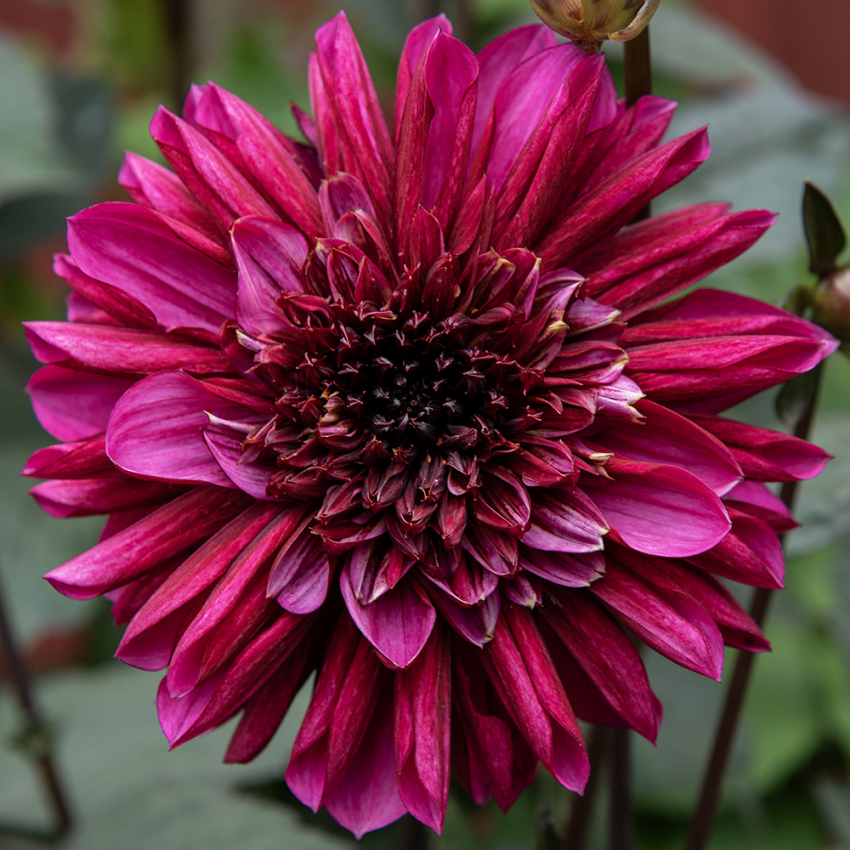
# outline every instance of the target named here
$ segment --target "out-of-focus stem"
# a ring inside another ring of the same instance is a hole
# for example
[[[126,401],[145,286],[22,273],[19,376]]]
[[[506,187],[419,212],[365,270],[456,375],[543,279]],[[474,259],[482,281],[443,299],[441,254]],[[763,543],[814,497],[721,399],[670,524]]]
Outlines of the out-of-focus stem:
[[[606,728],[594,724],[588,736],[588,755],[591,766],[590,777],[583,796],[575,797],[570,808],[569,816],[564,833],[563,850],[582,850],[586,845],[593,816],[593,812],[601,783],[600,778],[604,767],[606,748]]]
[[[428,850],[430,842],[430,832],[428,828],[410,814],[404,818],[402,825],[402,833],[400,845],[401,850]]]
[[[628,107],[632,106],[642,97],[652,93],[652,81],[650,35],[650,28],[648,25],[640,34],[630,41],[625,42],[624,48],[625,52],[624,62],[626,103]]]
[[[466,44],[475,47],[476,37],[476,20],[472,0],[456,0],[457,4],[455,26],[455,33],[457,38]]]
[[[55,822],[55,837],[60,838],[70,831],[72,824],[70,809],[53,757],[50,746],[50,739],[44,722],[38,710],[24,663],[16,643],[5,603],[2,582],[0,582],[0,646],[7,660],[10,682],[26,722],[25,734],[29,737],[34,735],[38,738],[36,754],[33,759],[39,770],[53,810]]]
[[[709,840],[725,773],[756,656],[752,652],[741,651],[738,656],[729,689],[727,694],[709,762],[685,846],[687,850],[704,850]],[[795,427],[794,436],[808,440],[812,425],[822,382],[823,363],[815,367],[815,387],[805,412]],[[764,626],[772,597],[772,590],[759,588],[755,592],[750,609],[750,614],[760,628]],[[798,481],[784,483],[781,492],[781,499],[787,507],[793,510],[799,485]]]
[[[627,728],[612,728],[607,731],[609,735],[610,765],[611,776],[610,783],[611,794],[610,801],[609,842],[610,850],[633,850],[633,823],[631,753],[631,731]]]
[[[440,0],[411,0],[410,6],[414,23],[418,23],[424,20],[434,17],[439,14],[441,5]]]
[[[624,61],[625,83],[625,93],[627,107],[631,107],[642,97],[652,93],[652,71],[651,66],[650,29],[648,25],[639,35],[624,44],[625,56]],[[644,220],[652,214],[648,203],[633,219],[633,223]]]
[[[170,50],[169,95],[174,108],[179,114],[191,82],[193,64],[192,21],[191,0],[163,0],[162,7]]]

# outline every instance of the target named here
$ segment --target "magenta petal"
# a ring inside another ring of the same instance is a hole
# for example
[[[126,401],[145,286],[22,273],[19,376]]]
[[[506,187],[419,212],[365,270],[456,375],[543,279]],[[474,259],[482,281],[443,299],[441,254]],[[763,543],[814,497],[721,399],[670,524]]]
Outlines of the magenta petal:
[[[327,596],[331,575],[331,566],[327,554],[323,551],[320,539],[306,528],[297,537],[293,535],[275,559],[268,581],[267,594],[276,598],[279,604],[286,610],[296,614],[308,614],[320,608]]]
[[[433,606],[417,585],[410,581],[406,581],[368,605],[361,604],[354,594],[347,572],[342,573],[340,585],[347,608],[358,628],[377,650],[395,667],[404,668],[412,664],[422,650],[436,622],[436,613]]]
[[[608,532],[608,525],[596,505],[580,490],[572,491],[566,488],[532,492],[532,502],[531,525],[522,537],[522,543],[536,550],[575,553],[587,553],[601,550],[603,546],[603,536]]]
[[[221,323],[233,314],[236,291],[234,275],[231,271],[178,239],[156,213],[131,204],[105,203],[86,209],[68,220],[68,241],[73,259],[84,273],[126,292],[150,309],[159,323],[169,330],[177,328],[200,328],[217,334]]]
[[[719,681],[722,673],[724,654],[722,637],[714,621],[698,603],[683,593],[669,592],[655,587],[636,575],[621,569],[609,569],[604,580],[591,585],[591,591],[611,608],[618,618],[646,643],[658,652],[676,663]]]
[[[513,605],[508,605],[494,639],[485,649],[484,662],[492,681],[523,736],[546,767],[560,783],[569,789],[582,793],[589,775],[590,767],[582,735],[550,656],[530,612]]]
[[[257,332],[263,330],[263,325],[256,322],[264,315],[279,316],[277,301],[283,291],[304,292],[301,271],[308,253],[306,240],[296,229],[277,221],[257,218],[243,218],[235,223],[231,232],[231,237],[239,274],[236,308],[236,317],[242,327],[250,332]]]
[[[177,568],[149,598],[129,623],[116,654],[124,662],[147,670],[160,669],[168,664],[177,639],[186,625],[186,608],[205,599],[206,592],[225,572],[251,542],[280,512],[279,506],[258,502],[224,525]]]
[[[383,669],[369,642],[361,636],[350,619],[345,617],[340,620],[328,646],[328,651],[318,676],[312,699],[293,746],[286,774],[287,783],[295,796],[315,811],[321,807],[351,763],[362,740],[380,694]]]
[[[46,431],[60,440],[75,441],[84,440],[105,432],[109,417],[117,401],[134,383],[134,379],[112,375],[100,375],[51,365],[40,369],[30,380],[27,387],[37,418]]]
[[[394,137],[398,147],[399,130],[412,80],[421,60],[439,31],[448,36],[452,36],[452,27],[450,21],[443,13],[433,18],[423,21],[410,32],[406,40],[400,59],[396,87]]]
[[[196,374],[224,373],[230,370],[219,349],[196,342],[150,331],[68,322],[26,322],[25,327],[28,341],[36,358],[45,363],[65,363],[70,361],[95,370],[146,374],[181,369]]]
[[[395,748],[400,796],[407,809],[415,817],[436,831],[441,832],[449,795],[451,720],[451,646],[436,629],[416,664],[396,675],[395,685]]]
[[[156,702],[159,721],[163,732],[168,740],[171,747],[175,746],[182,735],[188,730],[201,714],[211,699],[219,683],[218,678],[210,679],[189,695],[179,699],[172,698],[166,687],[165,678],[161,681],[157,693]]]
[[[476,150],[481,140],[499,89],[506,78],[520,65],[526,60],[558,44],[557,36],[547,27],[539,25],[529,25],[511,31],[494,40],[484,47],[477,57],[480,71],[479,101],[473,139],[473,150]]]
[[[201,383],[180,372],[170,372],[151,376],[140,382],[124,396],[111,415],[107,435],[107,453],[117,466],[132,474],[164,481],[208,483],[224,487],[235,486],[217,463],[204,440],[202,430],[209,422],[209,412],[226,419],[244,416],[246,411],[220,399],[205,390]]]
[[[390,208],[390,176],[394,166],[392,144],[365,61],[345,15],[341,12],[316,32],[318,76],[323,80],[323,94],[327,101],[327,119],[316,122],[323,146],[329,142],[327,128],[332,123],[333,140],[342,169],[358,178],[370,191],[380,216],[385,216]],[[329,177],[341,169],[329,161],[325,150],[326,170]],[[315,89],[311,81],[311,92]]]
[[[441,613],[456,632],[466,640],[475,645],[482,647],[493,639],[501,610],[501,596],[498,591],[494,591],[479,603],[467,607],[460,604],[448,595],[436,592],[433,597]]]
[[[140,520],[104,540],[96,546],[53,570],[45,576],[52,585],[69,597],[79,599],[92,598],[112,588],[121,586],[209,536],[246,506],[245,497],[237,492],[203,487],[196,487],[149,514]]]
[[[342,825],[351,831],[359,839],[366,833],[383,827],[401,817],[407,810],[399,795],[399,788],[394,751],[392,699],[383,699],[377,706],[360,746],[347,770],[327,797],[325,803],[329,813]]]
[[[268,499],[267,490],[274,467],[254,462],[243,462],[242,443],[245,437],[245,421],[234,423],[210,416],[210,423],[204,430],[204,440],[210,453],[226,476],[239,488],[256,499],[263,500]]]
[[[623,720],[651,741],[655,742],[661,720],[661,705],[651,690],[647,675],[639,654],[629,639],[602,610],[576,598],[575,593],[558,593],[542,611],[543,617],[576,663],[600,694]],[[564,679],[568,694],[570,689],[570,680]]]
[[[716,416],[693,414],[688,417],[720,439],[728,446],[748,479],[760,481],[778,481],[807,480],[820,474],[831,456],[821,448],[789,435]]]
[[[21,473],[22,476],[41,478],[68,479],[89,478],[112,470],[113,466],[105,453],[105,438],[100,437],[82,441],[53,445],[37,451],[30,457]]]
[[[617,423],[605,429],[604,436],[599,438],[599,444],[604,446],[606,451],[613,451],[632,460],[678,466],[694,474],[721,496],[730,491],[743,477],[742,471],[725,445],[718,439],[695,425],[688,419],[645,399],[634,406],[645,417],[644,424],[629,423]]]
[[[630,547],[642,552],[671,557],[685,557],[703,552],[720,542],[731,528],[731,522],[721,501],[711,489],[693,474],[676,467],[612,459],[606,466],[614,480],[590,479],[583,485],[610,524]]]

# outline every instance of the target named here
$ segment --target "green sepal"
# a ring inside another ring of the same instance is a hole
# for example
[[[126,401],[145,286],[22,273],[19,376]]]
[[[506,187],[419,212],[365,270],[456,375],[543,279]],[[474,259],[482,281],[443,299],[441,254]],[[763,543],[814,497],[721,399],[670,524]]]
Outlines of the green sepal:
[[[812,304],[813,290],[809,287],[802,285],[798,285],[787,292],[780,306],[785,310],[795,315],[803,317],[808,311]]]
[[[808,179],[805,184],[803,200],[803,222],[810,255],[810,271],[821,279],[836,271],[838,258],[845,248],[847,243],[846,233],[841,221],[830,199]]]
[[[819,381],[819,372],[822,367],[822,363],[811,370],[795,377],[785,383],[777,397],[775,404],[776,412],[789,428],[795,429],[803,418],[813,402],[818,391]]]

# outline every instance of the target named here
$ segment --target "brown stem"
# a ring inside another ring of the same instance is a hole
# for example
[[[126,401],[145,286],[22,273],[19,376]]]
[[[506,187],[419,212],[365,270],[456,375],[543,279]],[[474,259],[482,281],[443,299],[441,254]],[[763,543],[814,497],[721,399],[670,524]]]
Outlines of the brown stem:
[[[595,804],[600,786],[600,779],[605,762],[606,740],[606,728],[594,724],[588,737],[588,754],[591,767],[590,777],[583,796],[575,798],[570,808],[569,817],[564,833],[563,850],[583,850],[587,842]]]
[[[738,656],[716,735],[697,806],[691,824],[686,844],[686,850],[704,850],[710,837],[724,776],[756,656],[752,652],[741,651]],[[811,430],[822,380],[823,364],[819,364],[815,370],[815,387],[806,410],[794,429],[794,436],[807,440]],[[755,591],[750,609],[750,614],[760,628],[764,626],[772,597],[772,590],[760,588]],[[781,499],[787,507],[793,510],[797,494],[799,481],[784,483],[781,492]]]
[[[440,0],[411,0],[410,7],[414,23],[418,23],[424,20],[432,18],[439,14],[441,5]]]
[[[170,50],[170,62],[169,93],[172,104],[176,111],[180,112],[191,82],[193,62],[192,45],[192,29],[191,0],[162,0],[162,7]]]
[[[650,46],[649,25],[640,34],[633,39],[625,43],[624,69],[625,73],[625,91],[627,107],[631,107],[642,97],[652,93],[651,50]]]
[[[2,586],[0,582],[0,645],[7,660],[11,685],[15,694],[26,723],[25,736],[36,742],[37,750],[33,760],[37,766],[54,812],[55,824],[55,838],[65,836],[71,829],[72,819],[66,795],[54,762],[47,728],[39,712],[24,663],[16,643],[8,616]]]
[[[631,777],[631,730],[627,728],[612,728],[608,730],[610,745],[610,767],[611,771],[609,841],[610,850],[632,850],[633,840],[632,788]]]
[[[400,845],[403,850],[428,850],[430,843],[430,832],[428,828],[411,815],[407,815],[402,822],[401,839]]]
[[[472,0],[456,0],[455,33],[456,37],[463,42],[468,45],[474,46],[476,39],[476,22]]]

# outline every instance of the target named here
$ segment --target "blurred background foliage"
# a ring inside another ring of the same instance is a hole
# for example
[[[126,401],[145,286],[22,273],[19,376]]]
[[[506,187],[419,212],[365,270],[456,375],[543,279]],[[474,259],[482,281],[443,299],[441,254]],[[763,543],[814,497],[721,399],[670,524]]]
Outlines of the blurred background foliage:
[[[354,842],[325,815],[313,816],[289,795],[279,777],[306,702],[302,697],[266,754],[247,768],[220,765],[229,732],[221,730],[169,755],[154,714],[155,675],[126,669],[110,657],[118,639],[103,601],[66,601],[40,579],[41,574],[95,542],[99,520],[51,521],[30,502],[18,473],[29,453],[51,441],[32,417],[23,389],[35,366],[24,343],[20,320],[62,318],[65,291],[50,271],[52,254],[64,248],[64,218],[87,204],[123,197],[114,180],[124,148],[159,159],[146,123],[160,101],[176,109],[189,80],[215,79],[292,133],[289,101],[307,105],[306,68],[314,30],[342,5],[354,24],[384,103],[391,103],[397,57],[409,26],[441,5],[433,0],[193,0],[21,0],[0,7],[0,557],[15,626],[56,737],[59,761],[78,816],[78,829],[61,847],[95,850],[99,848],[344,848]],[[777,595],[767,631],[775,652],[759,659],[712,846],[716,850],[815,850],[850,847],[850,489],[850,361],[838,355],[827,364],[825,387],[813,439],[837,456],[822,477],[803,486],[798,513],[806,525],[790,537],[787,591]],[[778,304],[791,287],[809,282],[799,209],[804,178],[811,178],[832,198],[845,221],[850,221],[850,66],[845,70],[845,102],[808,92],[784,65],[690,2],[667,0],[652,25],[657,91],[681,101],[671,136],[709,123],[714,153],[708,164],[658,203],[664,209],[707,200],[729,200],[736,208],[765,207],[781,212],[779,223],[754,249],[709,281]],[[637,847],[658,850],[681,846],[722,701],[724,688],[653,656],[646,661],[666,715],[657,747],[636,742]],[[478,811],[459,789],[452,797],[444,836],[432,844],[433,849],[527,850],[558,846],[545,823],[563,824],[571,797],[543,774],[505,818],[492,806]],[[48,824],[50,814],[17,733],[20,727],[0,659],[0,848],[37,848],[26,830]],[[477,48],[512,26],[534,20],[525,0],[445,0],[458,34]],[[750,401],[739,413],[750,421],[781,429],[771,397]],[[802,56],[784,51],[796,70],[817,85],[818,62],[836,59],[830,54]],[[366,848],[404,847],[403,823],[363,839]],[[592,847],[604,847],[604,800],[599,801]],[[769,26],[793,40],[800,18],[790,16]],[[616,80],[621,78],[622,53],[612,45],[605,49]],[[704,0],[704,8],[729,11],[725,0]]]

